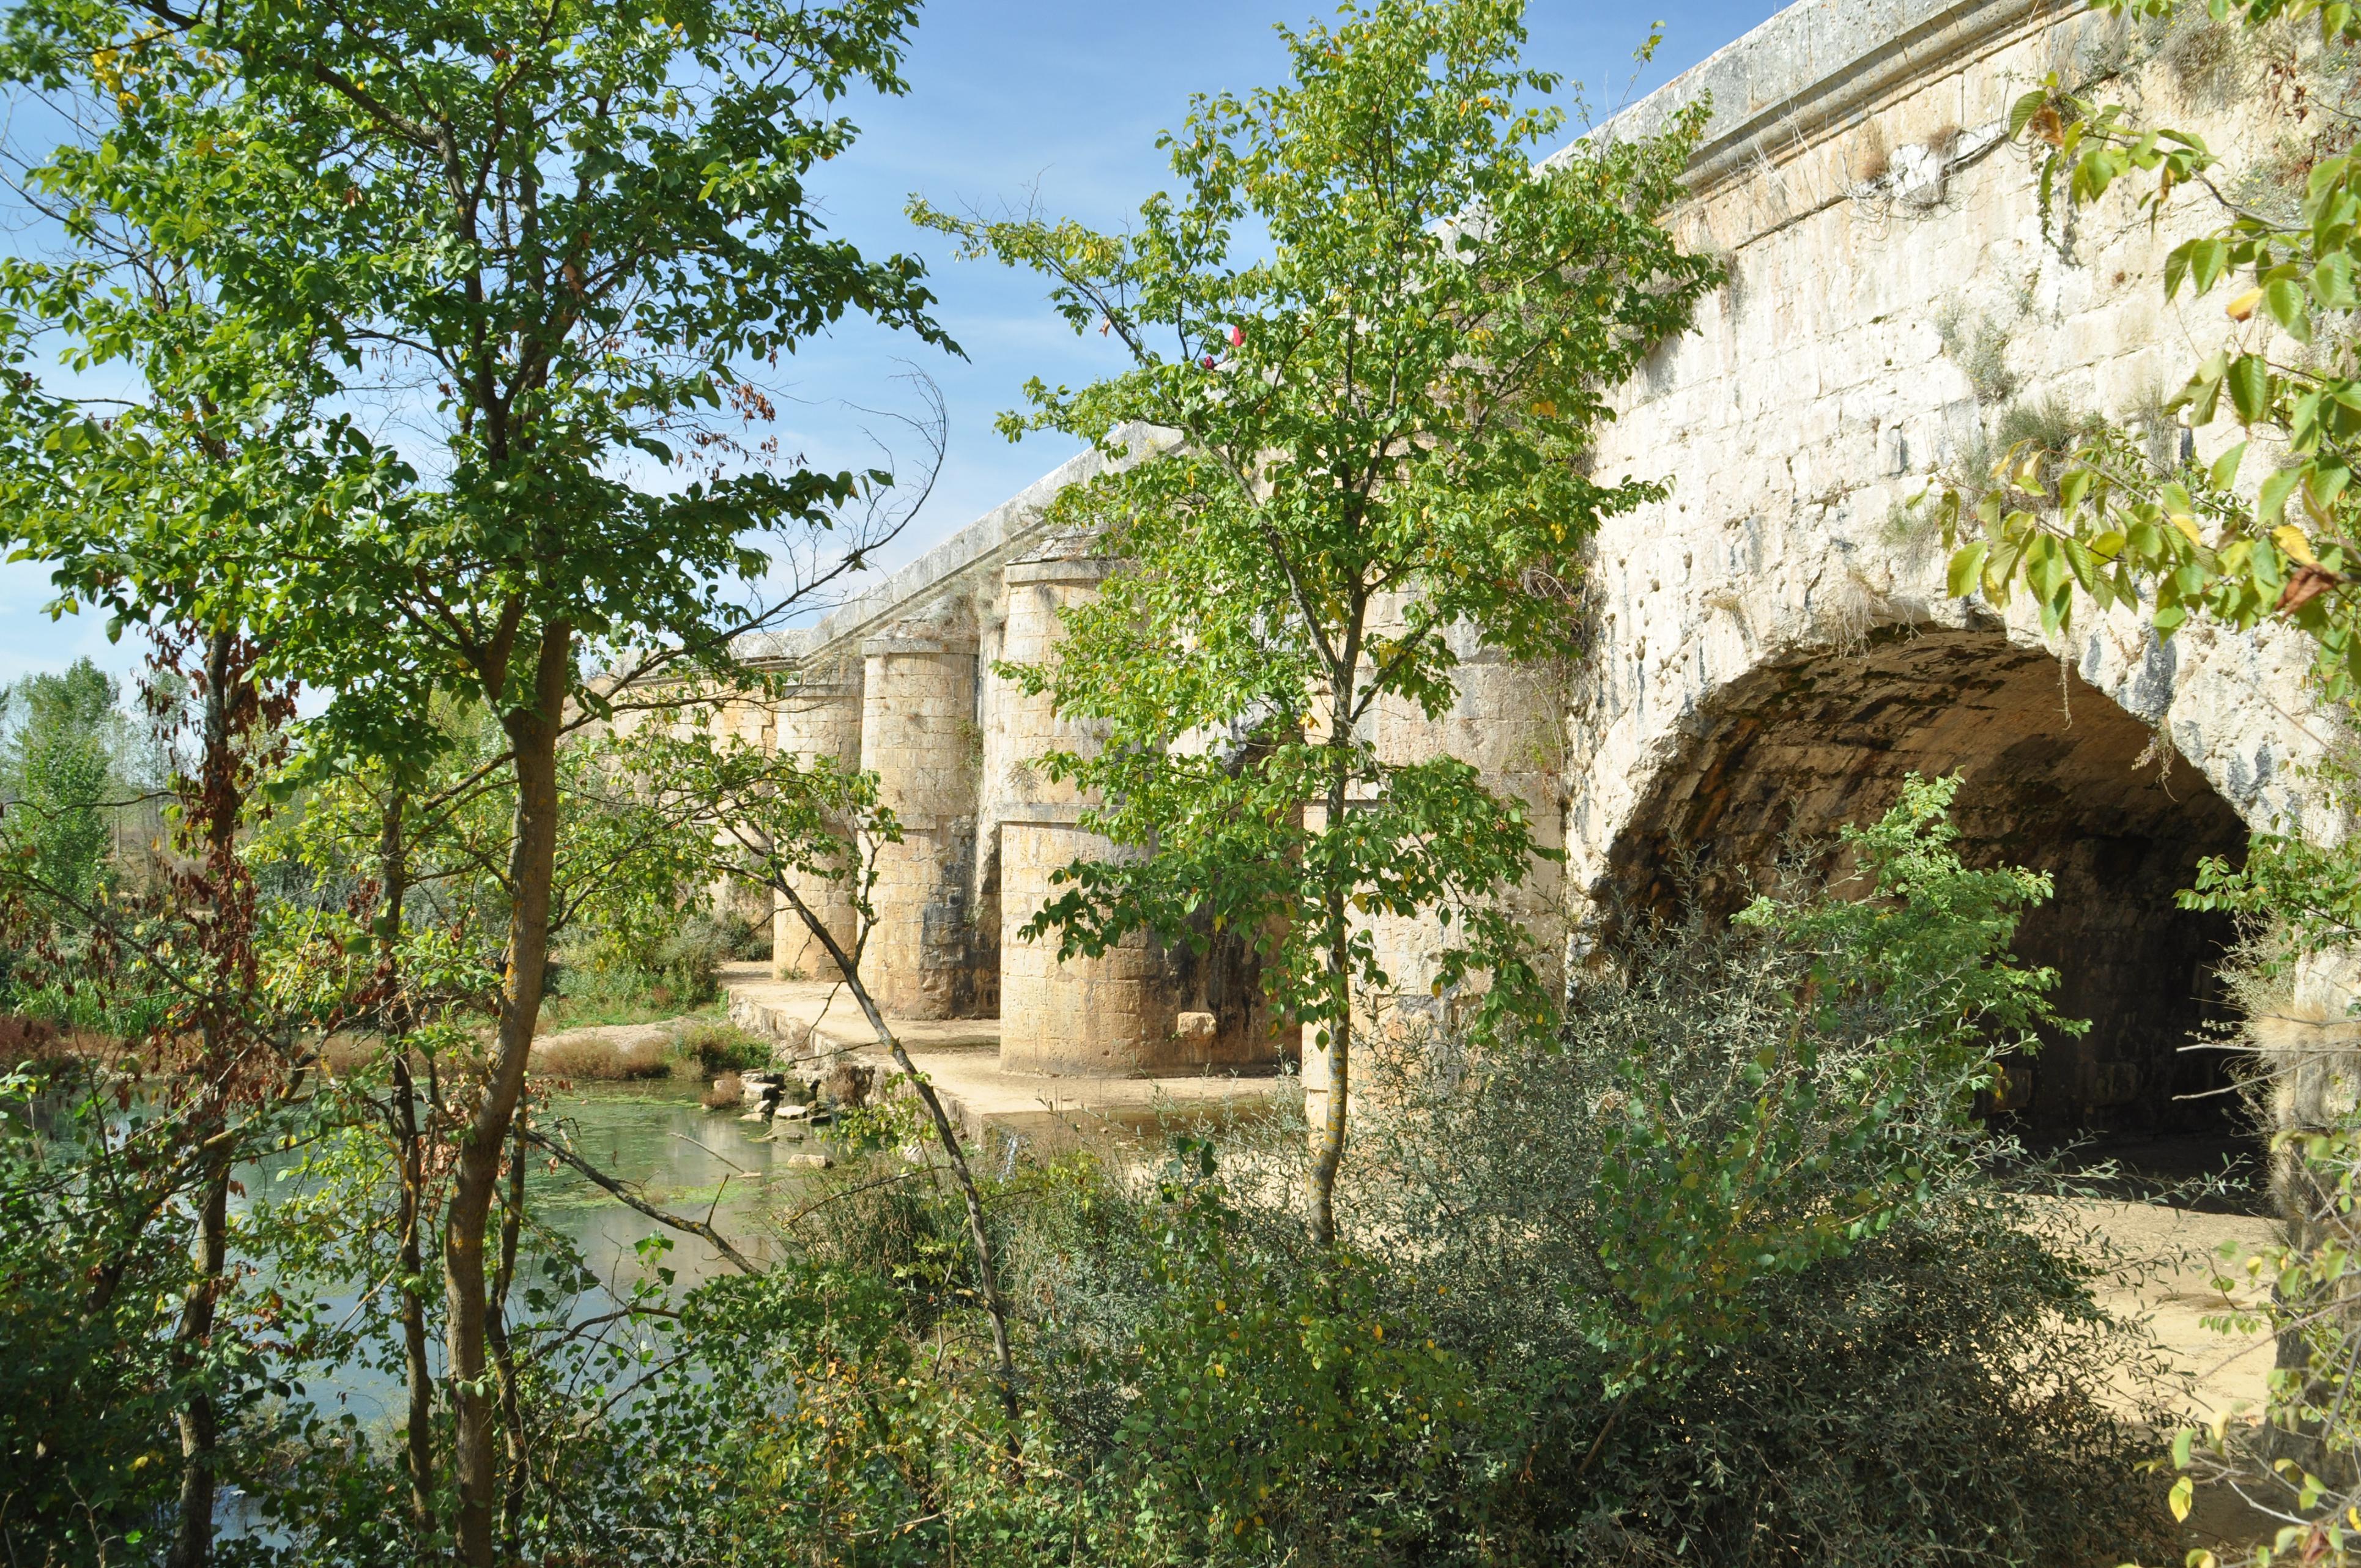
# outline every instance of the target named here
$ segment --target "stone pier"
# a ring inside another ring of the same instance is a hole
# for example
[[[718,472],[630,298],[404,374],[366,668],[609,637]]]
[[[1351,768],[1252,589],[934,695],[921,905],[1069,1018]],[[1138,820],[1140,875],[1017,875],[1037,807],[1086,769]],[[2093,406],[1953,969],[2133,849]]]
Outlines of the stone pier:
[[[791,695],[776,703],[773,734],[776,751],[808,766],[824,762],[850,771],[861,768],[863,728],[862,663],[848,660],[834,666],[810,669]],[[775,899],[774,919],[774,961],[776,974],[799,978],[836,979],[837,968],[824,945],[813,936],[802,916],[781,896]],[[851,894],[840,881],[806,877],[796,885],[797,895],[821,916],[831,938],[848,952],[857,935]]]
[[[972,872],[976,849],[979,729],[976,720],[977,649],[975,636],[946,627],[908,625],[864,641],[861,766],[877,776],[880,805],[894,814],[900,839],[873,845],[875,926],[864,958],[865,978],[881,1006],[897,1015],[925,1020],[992,1014],[996,1004],[996,976],[979,949],[981,934],[971,916]]]
[[[1115,846],[1079,825],[1087,802],[1071,783],[1053,780],[1040,766],[1052,751],[1094,755],[1098,737],[1056,715],[1049,694],[1027,695],[1012,685],[1001,706],[1003,806],[999,809],[1002,981],[1001,1064],[1016,1071],[1126,1076],[1163,1066],[1177,1035],[1175,998],[1159,948],[1139,933],[1103,956],[1059,960],[1054,941],[1027,941],[1021,929],[1056,893],[1053,874],[1080,861],[1109,859]],[[1092,597],[1115,563],[1096,557],[1018,563],[1006,567],[1003,658],[1011,664],[1053,664],[1064,610]]]

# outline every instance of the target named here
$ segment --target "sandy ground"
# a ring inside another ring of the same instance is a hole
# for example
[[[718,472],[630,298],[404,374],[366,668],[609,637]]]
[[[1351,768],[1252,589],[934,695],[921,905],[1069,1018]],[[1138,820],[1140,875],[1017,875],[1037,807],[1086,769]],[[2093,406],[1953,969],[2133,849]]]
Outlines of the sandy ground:
[[[889,1020],[916,1067],[933,1084],[953,1115],[980,1141],[986,1124],[1037,1142],[1055,1145],[1068,1128],[1103,1120],[1130,1126],[1174,1111],[1206,1113],[1249,1109],[1279,1091],[1283,1081],[1274,1075],[1245,1076],[1224,1071],[1187,1076],[1121,1079],[1049,1077],[1005,1072],[998,1066],[1000,1026],[997,1019]],[[812,1060],[840,1055],[891,1069],[851,996],[840,986],[820,981],[783,981],[770,979],[766,964],[725,965],[721,977],[730,995],[731,1017],[751,1032],[781,1042],[784,1052]]]
[[[2257,1216],[2199,1212],[2151,1204],[2089,1201],[2058,1205],[2059,1222],[2067,1234],[2102,1234],[2114,1259],[2113,1283],[2100,1292],[2102,1303],[2123,1318],[2144,1318],[2180,1382],[2175,1400],[2191,1417],[2208,1421],[2227,1411],[2235,1421],[2261,1407],[2274,1349],[2268,1334],[2207,1323],[2253,1306],[2262,1294],[2248,1283],[2244,1259],[2278,1240],[2275,1223]],[[2254,1544],[2269,1541],[2276,1522],[2249,1510],[2233,1493],[2200,1487],[2191,1514],[2180,1532],[2182,1549],[2213,1549],[2224,1563],[2246,1560]],[[2159,1509],[2170,1477],[2158,1475],[2156,1487]]]
[[[2184,1398],[2194,1414],[2206,1420],[2237,1407],[2259,1408],[2274,1354],[2268,1334],[2209,1327],[2204,1319],[2226,1317],[2253,1307],[2262,1295],[2248,1283],[2242,1259],[2277,1241],[2273,1222],[2255,1216],[2206,1213],[2133,1202],[2082,1202],[2061,1206],[2069,1223],[2097,1230],[2123,1258],[2101,1302],[2122,1317],[2144,1317],[2178,1371],[2191,1381]]]

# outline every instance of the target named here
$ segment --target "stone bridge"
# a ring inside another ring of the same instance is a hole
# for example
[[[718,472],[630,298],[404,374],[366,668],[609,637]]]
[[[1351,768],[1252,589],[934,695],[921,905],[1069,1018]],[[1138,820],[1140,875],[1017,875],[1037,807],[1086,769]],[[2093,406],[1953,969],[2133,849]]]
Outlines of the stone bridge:
[[[2020,954],[2062,971],[2064,1010],[2094,1020],[2089,1036],[2048,1049],[2018,1091],[2037,1121],[2149,1127],[2187,1114],[2176,1097],[2213,1082],[2208,1056],[2177,1051],[2209,1018],[2224,926],[2173,904],[2202,855],[2239,855],[2249,828],[2338,830],[2303,774],[2328,731],[2306,702],[2301,640],[2190,629],[2162,646],[2121,615],[2046,640],[2028,609],[1947,596],[1944,549],[1911,501],[1938,473],[1967,471],[2012,436],[2105,414],[2206,457],[2229,433],[2180,431],[2159,409],[2222,327],[2219,301],[2168,307],[2158,280],[2176,230],[2121,208],[2045,225],[2030,156],[2004,135],[2011,101],[2053,70],[2240,149],[2277,135],[2235,48],[2021,0],[1803,0],[1591,134],[1625,135],[1708,93],[1713,114],[1675,228],[1727,262],[1729,281],[1619,395],[1595,471],[1671,477],[1672,499],[1609,525],[1591,550],[1587,639],[1550,667],[1512,666],[1470,649],[1459,706],[1438,723],[1388,714],[1378,742],[1399,756],[1447,750],[1526,798],[1566,860],[1539,868],[1531,916],[1575,952],[1628,914],[1699,897],[1724,906],[1792,846],[1880,813],[1909,772],[1964,773],[1958,817],[1975,853],[2048,870],[2058,894],[2020,933]],[[824,621],[753,650],[798,674],[797,696],[753,719],[777,746],[874,770],[907,835],[882,864],[869,977],[889,1011],[911,1017],[999,1016],[1003,1068],[1018,1072],[1133,1075],[1269,1061],[1278,1052],[1237,964],[1191,965],[1145,946],[1065,966],[1016,936],[1061,864],[1105,850],[1030,764],[1077,738],[993,669],[1052,654],[1061,608],[1089,595],[1115,565],[1047,530],[1046,503],[1103,459],[1073,460]],[[1378,933],[1407,996],[1422,996],[1433,931],[1403,920]],[[779,925],[781,971],[825,967],[796,925]]]

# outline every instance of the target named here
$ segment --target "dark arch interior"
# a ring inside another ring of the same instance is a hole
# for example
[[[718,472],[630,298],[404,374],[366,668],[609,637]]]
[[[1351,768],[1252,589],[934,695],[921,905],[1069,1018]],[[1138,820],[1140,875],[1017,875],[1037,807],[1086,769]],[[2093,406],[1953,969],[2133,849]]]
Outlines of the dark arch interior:
[[[1784,861],[1824,850],[1840,824],[1870,821],[1893,804],[1907,773],[1963,775],[1953,815],[1971,863],[2017,863],[2050,872],[2057,894],[2021,925],[2018,957],[2059,970],[2059,1012],[2092,1021],[2084,1037],[2049,1039],[2034,1062],[2013,1066],[2007,1108],[2041,1128],[2158,1133],[2217,1127],[2234,1109],[2225,1096],[2189,1099],[2222,1086],[2217,1053],[2180,1051],[2216,1016],[2213,971],[2233,933],[2225,916],[2180,910],[2174,901],[2205,855],[2242,856],[2246,835],[2239,817],[2194,768],[2149,754],[2153,733],[2048,656],[2015,647],[1995,632],[1884,632],[1856,652],[1758,672],[1719,695],[1688,758],[1660,783],[1611,852],[1609,893],[1620,913],[1673,914],[1694,899],[1717,915],[1731,911]]]

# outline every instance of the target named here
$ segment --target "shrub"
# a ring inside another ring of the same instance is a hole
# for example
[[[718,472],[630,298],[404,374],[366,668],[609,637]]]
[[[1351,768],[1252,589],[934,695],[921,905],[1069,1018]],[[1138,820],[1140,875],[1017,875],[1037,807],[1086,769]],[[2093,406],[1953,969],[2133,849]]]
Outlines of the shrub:
[[[743,1103],[743,1082],[735,1071],[723,1073],[714,1080],[701,1100],[704,1108],[713,1111],[724,1110]]]
[[[2148,1343],[2093,1302],[2094,1266],[2041,1235],[2036,1212],[1990,1174],[2009,1149],[1971,1115],[1996,1058],[2048,1020],[2048,975],[2008,961],[2016,910],[2048,890],[2037,876],[1961,868],[1942,819],[1949,786],[1914,783],[1894,816],[1850,839],[1872,897],[1759,902],[1737,926],[1690,925],[1642,934],[1576,990],[1560,1037],[1471,1050],[1446,1037],[1404,1042],[1376,1063],[1337,1261],[1305,1248],[1296,1200],[1301,1124],[1232,1127],[1151,1180],[1087,1167],[1031,1204],[1010,1245],[1012,1277],[1032,1324],[1036,1390],[1076,1470],[1102,1477],[1151,1558],[1763,1564],[2074,1562],[2155,1546],[2156,1508],[2136,1478],[2148,1428],[2117,1412],[2118,1385],[2140,1372]]]
[[[1461,1064],[1430,1055],[1397,1066],[1389,1088],[1405,1106],[1364,1157],[1414,1175],[1390,1187],[1365,1180],[1362,1226],[1410,1236],[1421,1279],[1435,1286],[1434,1333],[1481,1364],[1486,1400],[1499,1412],[1462,1484],[1481,1484],[1480,1526],[1534,1556],[1602,1564],[1856,1564],[2099,1561],[2150,1544],[2158,1517],[2135,1470],[2153,1450],[2146,1424],[2117,1414],[2117,1386],[2152,1354],[2137,1328],[2109,1320],[2094,1303],[2095,1266],[2039,1234],[2045,1217],[1989,1174],[2012,1150],[1961,1114],[1990,1063],[1988,1040],[1951,1058],[1923,1040],[1894,1064],[1875,1061],[1883,1045],[1942,1020],[1932,995],[1883,985],[1798,1032],[1797,1001],[1826,959],[1781,933],[1690,927],[1638,941],[1619,973],[1582,987],[1558,1048]],[[1781,1044],[1817,1037],[1816,1049],[1782,1058]]]
[[[538,1075],[583,1080],[628,1081],[666,1078],[672,1073],[673,1056],[669,1041],[650,1032],[620,1037],[604,1032],[583,1031],[535,1043],[531,1054],[531,1068]]]
[[[678,1002],[703,1003],[718,993],[718,968],[730,958],[737,933],[730,925],[708,916],[696,916],[681,923],[655,949],[653,972],[657,981],[671,990]]]
[[[712,1021],[692,1024],[679,1038],[683,1053],[695,1060],[705,1073],[767,1069],[773,1065],[773,1046],[729,1021]]]
[[[566,949],[560,989],[566,999],[597,1003],[696,1008],[719,995],[719,967],[730,957],[734,931],[718,919],[700,914],[669,919],[654,931],[620,925],[587,933]]]

